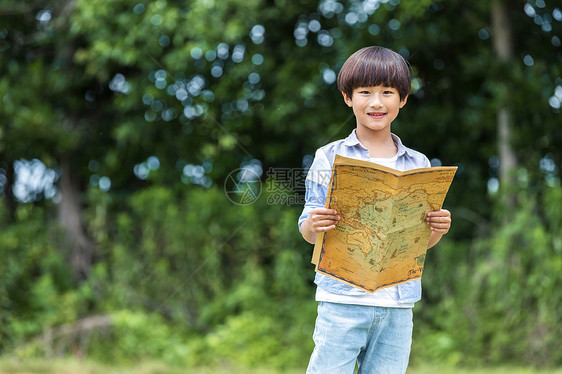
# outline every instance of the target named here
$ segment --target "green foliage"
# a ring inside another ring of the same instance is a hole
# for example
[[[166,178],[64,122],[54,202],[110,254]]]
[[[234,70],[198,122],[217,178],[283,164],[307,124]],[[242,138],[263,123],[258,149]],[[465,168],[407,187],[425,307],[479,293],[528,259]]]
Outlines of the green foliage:
[[[136,193],[118,215],[107,215],[113,204],[92,188],[91,199],[98,199],[98,205],[86,214],[97,233],[100,259],[88,281],[77,288],[70,283],[64,288],[56,281],[56,272],[49,268],[41,275],[26,274],[24,281],[31,289],[14,311],[25,310],[25,314],[14,320],[15,315],[3,309],[8,322],[3,333],[17,343],[16,354],[21,357],[35,357],[44,355],[46,350],[41,339],[32,339],[48,328],[72,323],[90,312],[84,307],[93,302],[102,313],[105,309],[113,321],[110,327],[86,333],[88,356],[107,363],[132,363],[144,358],[158,358],[175,365],[218,364],[225,361],[244,366],[265,365],[283,367],[305,363],[311,348],[312,323],[315,313],[310,284],[311,270],[308,246],[294,235],[299,210],[267,203],[267,191],[252,205],[238,206],[229,201],[221,188],[187,188],[177,194],[165,187],[158,186]],[[37,247],[38,257],[29,260],[34,269],[55,264],[64,272],[66,265],[55,250],[53,260],[42,253],[50,247]],[[69,352],[77,346],[73,336],[58,338]],[[37,216],[20,214],[29,219],[21,223],[28,229]],[[1,299],[15,304],[19,299],[10,294]],[[0,243],[10,243],[11,237],[6,234],[0,238]],[[33,209],[33,205],[21,205],[21,212]],[[17,285],[2,281],[9,291]],[[68,273],[57,281],[68,281]],[[6,278],[13,273],[5,271]],[[20,226],[12,225],[14,231]]]
[[[31,1],[4,0],[0,6],[0,225],[0,353],[18,352],[26,358],[46,354],[38,339],[47,329],[72,324],[89,315],[111,315],[112,328],[91,335],[87,354],[102,361],[131,363],[144,358],[159,358],[175,365],[221,364],[228,361],[243,366],[303,366],[311,350],[314,309],[310,248],[295,229],[300,207],[270,202],[271,190],[246,207],[231,204],[222,188],[227,175],[247,162],[259,160],[262,169],[302,167],[304,157],[322,145],[348,134],[355,124],[332,79],[348,54],[367,45],[384,45],[402,53],[412,65],[413,91],[393,128],[406,144],[448,164],[458,164],[459,171],[446,202],[454,217],[453,231],[427,256],[423,300],[417,307],[413,362],[438,361],[454,364],[514,362],[538,365],[562,364],[556,346],[561,262],[562,191],[559,187],[560,149],[559,113],[561,65],[559,10],[553,2],[520,2],[510,10],[515,43],[514,60],[500,63],[493,52],[489,2],[443,1],[394,1],[376,2],[257,0],[127,1],[123,0]],[[519,159],[519,204],[511,210],[503,211],[501,194],[485,196],[488,179],[497,177],[496,112],[499,105],[509,106],[514,119],[513,144]],[[59,181],[56,199],[24,205],[14,198],[14,160],[37,158],[74,182],[69,192]],[[76,281],[70,257],[76,249],[62,238],[67,227],[58,227],[62,198],[75,195],[85,235],[92,245],[92,263],[86,280]],[[205,166],[202,181],[184,171],[191,166]],[[98,188],[102,175],[112,181],[109,190]],[[83,354],[70,344],[65,354]],[[158,166],[147,166],[151,157],[158,159]],[[299,195],[274,184],[275,190]]]
[[[562,187],[552,187],[546,189],[543,197],[531,196],[525,191],[519,192],[516,214],[510,217],[501,214],[491,229],[491,233],[474,241],[466,250],[459,253],[459,248],[450,243],[439,248],[435,254],[437,262],[427,269],[430,276],[424,278],[425,288],[445,302],[434,307],[426,306],[427,298],[418,311],[420,318],[418,322],[420,339],[416,342],[414,352],[418,356],[450,363],[473,364],[477,363],[498,364],[502,362],[527,363],[537,366],[562,365],[562,356],[556,345],[560,332],[556,327],[562,322],[557,306],[562,302],[559,290],[562,285],[562,280],[559,275],[562,269],[560,237],[561,227],[561,211],[552,207],[560,207]],[[455,284],[446,284],[451,269],[453,269]],[[436,272],[446,274],[437,277]]]
[[[7,349],[20,341],[40,332],[47,327],[74,319],[76,315],[84,306],[80,306],[84,300],[77,300],[76,295],[81,291],[72,289],[72,283],[68,281],[68,272],[64,258],[56,249],[56,232],[45,230],[46,217],[40,208],[29,205],[18,206],[16,222],[7,223],[4,207],[0,203],[0,224],[4,228],[0,233],[0,301],[0,349]]]
[[[185,363],[188,353],[185,338],[171,324],[167,323],[160,315],[126,310],[112,312],[111,316],[113,324],[111,328],[94,333],[89,343],[88,357],[102,363],[131,365],[152,358],[157,357],[170,364],[181,365]],[[112,345],[108,345],[106,341],[112,341]]]
[[[10,225],[0,238],[5,257],[2,285],[3,318],[2,333],[6,337],[4,349],[16,347],[14,353],[23,358],[43,356],[49,350],[42,339],[35,339],[47,329],[69,324],[94,312],[88,305],[95,305],[96,312],[111,315],[112,325],[93,332],[61,337],[56,340],[66,353],[83,351],[82,340],[87,339],[87,356],[109,363],[132,363],[140,359],[158,358],[175,365],[218,364],[223,361],[253,366],[260,363],[280,367],[305,362],[312,343],[310,337],[315,307],[310,286],[311,269],[308,246],[294,235],[298,210],[267,203],[268,192],[264,192],[258,201],[248,206],[237,206],[229,201],[222,188],[186,188],[176,193],[161,185],[134,193],[128,205],[120,206],[118,215],[111,213],[117,204],[98,189],[90,189],[89,198],[96,203],[85,213],[97,244],[98,263],[92,269],[90,278],[79,286],[70,281],[69,270],[61,253],[44,244],[53,241],[32,205],[21,205],[18,210],[19,223]],[[33,226],[36,234],[28,237],[21,232],[31,232]],[[302,341],[307,341],[308,349],[303,349]]]
[[[210,352],[219,362],[223,360],[247,367],[293,367],[298,363],[301,367],[305,365],[308,354],[313,350],[310,343],[303,346],[298,346],[299,340],[286,336],[286,326],[281,325],[275,317],[267,314],[256,314],[251,312],[235,316],[227,319],[226,323],[206,338]]]

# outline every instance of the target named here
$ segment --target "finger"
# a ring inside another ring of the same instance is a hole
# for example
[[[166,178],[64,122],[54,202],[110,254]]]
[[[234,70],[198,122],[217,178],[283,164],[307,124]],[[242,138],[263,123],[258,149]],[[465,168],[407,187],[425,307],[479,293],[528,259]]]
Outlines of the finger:
[[[318,222],[324,220],[329,220],[338,221],[342,218],[338,215],[330,215],[318,214],[320,215],[315,215],[313,216],[313,220],[314,222]]]
[[[431,216],[449,216],[451,215],[450,211],[449,211],[445,209],[440,209],[442,210],[437,210],[428,212],[428,215]]]
[[[426,222],[429,223],[451,223],[451,219],[448,217],[433,217],[431,218],[427,218]]]
[[[451,221],[449,220],[440,220],[430,219],[432,220],[427,220],[426,223],[430,225],[451,225]]]
[[[444,214],[440,212],[430,212],[427,214],[427,218],[449,218],[451,217],[450,214]]]
[[[431,227],[431,230],[434,232],[441,234],[445,234],[450,230],[448,229],[441,229],[433,227]]]
[[[337,215],[337,211],[335,209],[325,208],[316,208],[313,210],[313,214],[314,213],[322,215]]]
[[[338,221],[336,220],[321,220],[323,221],[319,221],[315,222],[313,226],[316,227],[324,227],[334,225],[338,223]]]
[[[328,226],[316,228],[315,229],[316,232],[325,232],[329,231],[333,229],[335,229],[335,225],[330,225],[332,226]]]
[[[448,225],[444,223],[438,223],[436,224],[432,224],[428,226],[432,228],[432,229],[445,230],[449,230],[451,227],[451,225]]]
[[[444,223],[432,223],[428,225],[431,229],[442,230],[449,230],[451,226],[450,224]]]
[[[426,219],[431,220],[451,220],[451,217],[448,215],[430,215],[428,212],[428,216],[427,214]]]

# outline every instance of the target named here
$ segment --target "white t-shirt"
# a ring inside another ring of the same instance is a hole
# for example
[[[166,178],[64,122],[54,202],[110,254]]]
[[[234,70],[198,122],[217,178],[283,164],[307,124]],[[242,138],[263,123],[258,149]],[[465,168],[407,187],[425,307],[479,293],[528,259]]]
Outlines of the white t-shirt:
[[[385,307],[410,308],[414,307],[414,303],[399,303],[398,286],[393,286],[378,290],[372,294],[358,295],[342,295],[330,293],[318,287],[316,293],[316,301],[361,305]],[[396,169],[397,154],[393,158],[370,158],[371,162],[390,168]]]

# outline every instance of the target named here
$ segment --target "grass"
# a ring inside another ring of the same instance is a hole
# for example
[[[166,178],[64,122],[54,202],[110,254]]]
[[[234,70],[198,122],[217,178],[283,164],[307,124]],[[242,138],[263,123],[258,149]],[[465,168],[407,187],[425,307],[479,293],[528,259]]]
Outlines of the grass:
[[[189,369],[173,367],[157,362],[148,362],[128,367],[112,367],[89,361],[69,360],[27,360],[23,361],[15,359],[0,359],[0,374],[118,374],[243,374],[302,374],[305,368],[298,370],[278,371],[270,369],[237,369],[230,367],[197,368]],[[451,367],[430,366],[408,369],[407,374],[534,374],[562,374],[562,369],[540,369],[511,367],[489,368],[461,368]]]
[[[538,369],[532,368],[506,367],[475,368],[443,367],[435,366],[437,367],[414,368],[408,369],[407,374],[480,374],[562,374],[562,369]]]

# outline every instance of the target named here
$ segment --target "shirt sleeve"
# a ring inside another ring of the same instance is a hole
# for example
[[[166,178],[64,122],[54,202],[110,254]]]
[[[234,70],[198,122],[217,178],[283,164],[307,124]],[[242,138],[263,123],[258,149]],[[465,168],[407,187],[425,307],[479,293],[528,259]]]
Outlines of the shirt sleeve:
[[[307,174],[305,182],[306,191],[305,196],[305,204],[302,212],[298,220],[299,232],[302,224],[310,214],[313,209],[325,206],[325,203],[332,169],[329,161],[326,155],[322,149],[317,149],[314,160]]]

